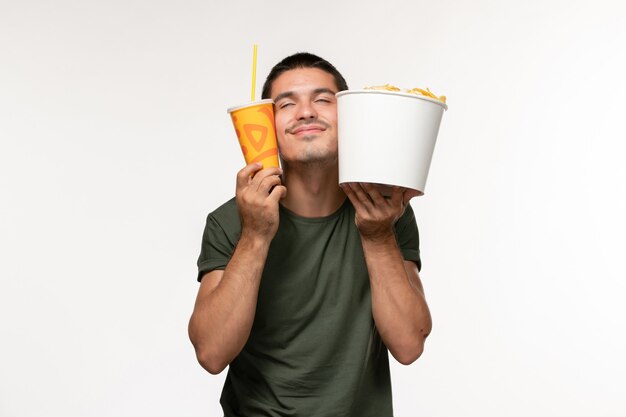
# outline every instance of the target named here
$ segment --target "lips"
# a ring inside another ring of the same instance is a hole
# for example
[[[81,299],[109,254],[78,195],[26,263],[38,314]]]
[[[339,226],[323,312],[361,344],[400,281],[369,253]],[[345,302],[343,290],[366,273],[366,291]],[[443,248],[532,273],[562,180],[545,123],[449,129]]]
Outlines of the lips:
[[[313,125],[306,125],[295,129],[291,132],[292,134],[311,133],[317,133],[325,130],[325,128],[321,126]]]

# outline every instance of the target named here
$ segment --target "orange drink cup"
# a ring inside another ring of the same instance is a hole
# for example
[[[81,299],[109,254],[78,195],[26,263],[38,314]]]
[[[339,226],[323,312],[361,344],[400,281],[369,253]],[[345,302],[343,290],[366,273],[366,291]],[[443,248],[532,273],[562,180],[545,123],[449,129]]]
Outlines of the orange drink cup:
[[[257,162],[262,162],[264,168],[279,166],[278,157],[278,149],[277,145],[274,121],[273,100],[267,99],[231,108],[227,110],[231,117],[246,163],[249,164]]]

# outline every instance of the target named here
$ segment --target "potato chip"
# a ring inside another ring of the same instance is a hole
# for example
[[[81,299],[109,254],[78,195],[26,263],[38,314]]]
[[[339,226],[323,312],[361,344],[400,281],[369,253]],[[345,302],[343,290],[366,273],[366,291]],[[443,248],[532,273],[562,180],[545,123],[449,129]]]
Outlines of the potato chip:
[[[398,92],[401,91],[400,88],[394,86],[389,84],[386,84],[382,86],[377,86],[365,87],[365,89],[374,90],[390,91],[394,91]]]
[[[374,86],[366,87],[363,89],[370,90],[390,91],[399,92],[404,92],[409,94],[413,94],[420,95],[434,99],[446,104],[446,96],[437,96],[428,89],[415,88],[408,90],[403,91],[399,88],[389,84],[386,84],[381,86]]]
[[[413,94],[417,94],[421,95],[446,103],[446,96],[437,96],[433,93],[427,88],[426,90],[419,88],[414,88],[406,91],[408,92],[406,93]]]

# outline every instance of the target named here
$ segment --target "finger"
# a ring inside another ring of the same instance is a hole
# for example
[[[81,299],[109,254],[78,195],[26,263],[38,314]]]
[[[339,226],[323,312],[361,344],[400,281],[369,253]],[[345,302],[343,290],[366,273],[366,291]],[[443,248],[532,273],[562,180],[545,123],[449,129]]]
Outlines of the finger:
[[[373,204],[369,197],[361,187],[359,183],[347,183],[347,186],[350,190],[353,196],[351,200],[356,210],[364,215],[365,214],[370,214]]]
[[[280,179],[280,175],[283,171],[279,168],[275,167],[270,167],[257,172],[250,182],[250,186],[257,191],[262,189],[262,185],[266,178],[276,178]]]
[[[361,185],[364,190],[368,195],[368,197],[372,200],[375,205],[380,206],[386,205],[387,203],[385,199],[381,193],[379,186],[374,184],[368,183],[362,183]]]
[[[281,180],[279,176],[277,175],[271,175],[264,178],[263,178],[261,182],[259,184],[257,190],[260,191],[268,193],[274,185],[275,186],[281,184]]]
[[[361,184],[362,183],[349,183],[349,185],[361,203],[362,204],[366,207],[370,207],[374,204],[373,203],[370,197],[367,193],[363,188]]]
[[[387,199],[391,198],[391,194],[392,188],[394,186],[383,184],[376,184],[378,189],[385,199]]]
[[[391,195],[391,199],[389,201],[392,206],[396,207],[400,207],[404,205],[403,200],[403,196],[405,189],[401,187],[397,186],[393,186],[392,189]]]
[[[260,171],[256,173],[252,179],[251,184],[255,184],[257,190],[259,188],[261,182],[266,178],[272,176],[278,176],[282,174],[281,168],[275,167],[269,167]]]
[[[422,194],[418,191],[413,189],[405,189],[405,191],[403,197],[403,201],[404,205],[407,205],[410,200],[414,197],[421,195]]]
[[[238,172],[237,177],[237,188],[243,187],[249,183],[250,179],[254,174],[254,173],[258,171],[263,167],[261,162],[256,163],[250,164],[246,166]]]
[[[285,197],[287,193],[287,188],[282,185],[278,185],[274,187],[274,188],[270,193],[267,199],[277,204],[279,201]]]
[[[366,210],[363,206],[358,198],[350,186],[350,183],[341,183],[340,186],[344,192],[351,202],[354,207],[357,211],[361,211]]]

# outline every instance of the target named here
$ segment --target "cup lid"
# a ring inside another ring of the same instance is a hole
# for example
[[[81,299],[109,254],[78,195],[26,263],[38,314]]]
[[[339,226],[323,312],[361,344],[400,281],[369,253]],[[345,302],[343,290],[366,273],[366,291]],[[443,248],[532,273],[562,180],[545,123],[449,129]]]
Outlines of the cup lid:
[[[228,108],[227,111],[228,113],[244,108],[270,103],[274,104],[272,99],[264,99],[262,100],[256,101],[245,104]]]

